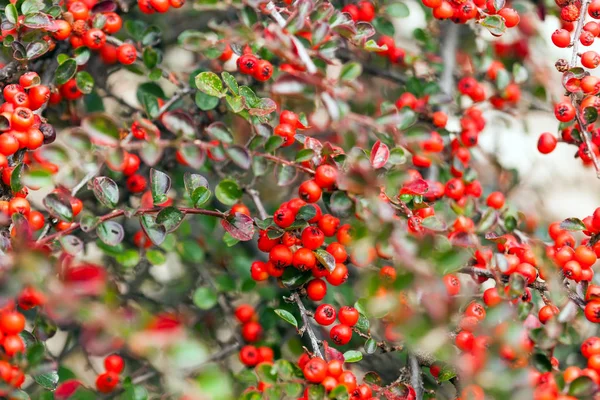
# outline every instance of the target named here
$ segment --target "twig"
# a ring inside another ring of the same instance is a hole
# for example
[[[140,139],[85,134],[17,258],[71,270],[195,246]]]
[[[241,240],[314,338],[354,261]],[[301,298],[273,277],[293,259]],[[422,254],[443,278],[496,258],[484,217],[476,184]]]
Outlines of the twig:
[[[587,10],[591,0],[583,0],[580,10],[580,13],[575,32],[573,36],[573,40],[572,45],[573,49],[570,66],[571,68],[575,66],[577,62],[578,50],[579,42],[579,38],[582,31],[585,20],[587,16]]]
[[[98,174],[100,167],[99,167],[87,173],[82,180],[75,186],[73,188],[71,192],[71,196],[75,196],[88,182]]]
[[[259,214],[260,218],[264,220],[268,217],[268,214],[267,214],[261,199],[260,200],[259,192],[254,189],[250,188],[246,190],[248,194],[251,198],[255,205]]]
[[[309,317],[306,309],[298,293],[294,292],[292,295],[292,299],[294,300],[298,307],[300,311],[303,323],[303,326],[299,330],[300,335],[302,336],[304,332],[308,333],[309,338],[311,343],[313,353],[318,357],[323,358],[322,354],[319,347],[319,342],[311,326]]]
[[[193,92],[193,88],[187,87],[178,91],[166,102],[164,104],[158,111],[155,117],[155,118],[159,118],[165,112],[175,103],[184,96],[188,94]]]
[[[52,234],[37,242],[40,245],[45,245],[59,238],[70,234],[76,231],[81,227],[80,223],[74,223],[72,226],[62,231]],[[219,211],[189,208],[179,208],[179,211],[185,214],[196,214],[212,216],[223,219],[226,215]],[[99,218],[99,223],[114,219],[125,215],[125,210],[116,210]],[[155,214],[161,211],[163,208],[145,208],[137,210],[134,214],[134,216],[139,216],[147,214]]]
[[[423,400],[423,387],[421,369],[419,361],[416,355],[409,351],[408,357],[409,365],[411,375],[410,382],[411,380],[411,385],[415,391],[417,400]]]
[[[443,42],[441,48],[441,55],[443,62],[443,69],[440,80],[440,89],[447,95],[452,96],[454,81],[453,76],[456,64],[456,52],[458,41],[459,25],[451,21],[447,21]]]
[[[26,69],[23,64],[17,61],[11,61],[2,68],[0,70],[0,83],[6,83],[13,79],[18,73]]]

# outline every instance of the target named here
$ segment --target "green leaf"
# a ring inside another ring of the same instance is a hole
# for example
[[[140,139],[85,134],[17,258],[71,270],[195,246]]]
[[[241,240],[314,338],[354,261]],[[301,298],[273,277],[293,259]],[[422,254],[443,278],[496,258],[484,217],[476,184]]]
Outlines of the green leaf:
[[[240,95],[239,94],[239,87],[237,82],[234,76],[229,73],[225,71],[223,72],[222,72],[221,76],[227,87],[231,92],[233,94],[236,96]]]
[[[99,239],[104,243],[110,246],[115,246],[122,242],[125,234],[124,230],[121,224],[117,222],[113,221],[105,221],[100,224],[96,229]]]
[[[56,84],[60,85],[64,84],[72,78],[75,74],[77,70],[77,64],[75,60],[70,58],[66,60],[59,65],[56,70],[55,76],[55,80]]]
[[[370,338],[366,340],[364,346],[365,352],[368,354],[374,354],[377,348],[377,344],[375,340],[372,338]]]
[[[362,71],[362,64],[355,62],[346,63],[342,68],[340,75],[340,79],[343,81],[353,81],[361,75]]]
[[[74,58],[76,62],[79,66],[87,64],[91,55],[91,51],[86,47],[82,46],[74,50]]]
[[[361,360],[362,360],[363,356],[361,352],[359,351],[354,350],[351,350],[347,351],[343,354],[345,362],[350,363],[357,362]]]
[[[134,385],[130,383],[125,386],[125,390],[119,399],[124,400],[148,400],[148,393],[144,387],[140,385]]]
[[[46,389],[51,390],[56,389],[59,379],[57,371],[52,371],[41,374],[33,376],[34,381]]]
[[[22,172],[24,167],[24,163],[18,163],[16,167],[14,168],[10,178],[10,186],[13,193],[15,193],[20,192],[23,187],[21,179]]]
[[[51,193],[45,197],[43,201],[44,205],[51,215],[63,221],[71,222],[73,219],[73,211],[69,199],[64,195],[57,193]]]
[[[504,19],[499,15],[487,15],[480,24],[488,29],[493,36],[500,36],[506,31],[506,27]]]
[[[209,95],[216,97],[224,97],[224,91],[223,84],[221,80],[215,73],[211,72],[202,72],[196,76],[195,81],[196,87],[201,91]]]
[[[266,152],[271,153],[278,149],[284,142],[284,138],[280,136],[271,136],[267,141],[264,146]]]
[[[195,97],[195,102],[199,109],[206,111],[211,110],[217,107],[220,101],[219,97],[212,96],[200,91],[197,91]]]
[[[11,24],[16,25],[18,18],[18,12],[14,4],[10,3],[5,7],[5,12],[6,18]]]
[[[325,395],[325,388],[321,385],[310,385],[308,389],[308,399],[311,400],[323,400],[323,399]]]
[[[167,232],[173,232],[179,227],[183,220],[186,215],[176,207],[170,206],[165,208],[159,212],[156,218],[156,223],[161,224],[165,226]]]
[[[115,208],[118,203],[119,199],[119,189],[116,183],[111,179],[107,177],[102,176],[100,177],[96,177],[92,180],[91,184],[93,192],[96,198],[100,203],[106,207],[111,209]]]
[[[47,15],[41,12],[34,12],[26,15],[23,21],[23,25],[29,28],[35,29],[39,29],[52,28],[53,24],[50,19]]]
[[[315,151],[311,149],[301,149],[296,155],[295,161],[299,163],[300,162],[308,161],[312,159],[315,155]]]
[[[298,324],[294,316],[289,312],[285,310],[281,309],[277,309],[273,311],[282,319],[297,328],[298,328]]]
[[[422,221],[421,225],[425,228],[435,231],[443,232],[447,229],[447,225],[437,217],[435,216],[431,216],[426,218]]]
[[[595,122],[597,120],[598,116],[598,109],[597,111],[595,107],[586,107],[583,112],[583,117],[587,124],[591,124]]]
[[[233,145],[235,146],[229,146],[225,148],[225,152],[229,159],[236,165],[242,169],[246,170],[250,168],[251,164],[251,157],[249,152],[245,147],[239,146]]]
[[[215,306],[217,302],[217,295],[215,291],[211,288],[207,287],[201,287],[196,289],[193,295],[193,301],[196,306],[201,309],[207,310]]]
[[[153,265],[161,265],[165,264],[167,260],[166,257],[164,253],[158,250],[151,249],[146,252],[146,257],[149,262]]]
[[[49,50],[50,46],[46,41],[42,40],[38,40],[28,44],[26,48],[26,56],[28,60],[32,60],[37,58],[43,55]]]
[[[577,218],[568,218],[566,219],[560,223],[560,229],[564,230],[573,231],[581,231],[586,229],[584,222]]]
[[[171,179],[168,175],[161,171],[152,168],[150,171],[150,186],[154,205],[158,205],[163,203],[168,200],[167,193],[170,189],[171,185]]]
[[[156,224],[154,217],[150,215],[141,215],[140,220],[142,228],[146,234],[150,239],[152,243],[158,246],[165,240],[166,236],[166,229],[164,225]]]
[[[215,194],[218,200],[223,204],[231,206],[235,204],[242,197],[243,193],[237,182],[233,180],[229,179],[225,179],[220,182],[215,189]]]
[[[76,83],[77,87],[82,93],[87,94],[91,93],[94,86],[94,80],[92,76],[86,71],[79,71],[75,76]]]
[[[403,3],[398,2],[388,5],[385,9],[385,13],[390,16],[392,17],[399,18],[404,18],[410,15],[410,11],[408,7]]]
[[[539,371],[543,373],[548,372],[552,370],[552,365],[550,359],[544,354],[538,352],[538,353],[533,354],[532,359],[532,365]]]
[[[195,208],[201,208],[202,205],[206,204],[211,197],[212,193],[208,188],[204,187],[198,187],[193,193],[191,197]]]
[[[151,94],[145,92],[141,94],[142,99],[141,103],[145,111],[149,117],[153,118],[157,116],[160,108],[157,97]]]
[[[145,66],[150,70],[151,70],[156,67],[159,61],[159,56],[158,52],[151,47],[145,47],[143,53],[142,58]]]
[[[335,269],[335,265],[336,265],[334,257],[329,253],[323,249],[318,249],[314,251],[314,253],[318,261],[324,266],[331,272]]]
[[[311,204],[307,204],[307,205],[302,206],[298,211],[296,215],[296,220],[309,221],[317,215],[317,211],[315,207]]]
[[[224,123],[220,122],[216,122],[209,125],[204,131],[212,138],[224,143],[228,144],[233,143],[233,137],[229,129]]]
[[[568,395],[574,396],[578,398],[582,398],[593,395],[597,391],[598,387],[592,379],[587,376],[580,376],[574,380],[569,384]]]

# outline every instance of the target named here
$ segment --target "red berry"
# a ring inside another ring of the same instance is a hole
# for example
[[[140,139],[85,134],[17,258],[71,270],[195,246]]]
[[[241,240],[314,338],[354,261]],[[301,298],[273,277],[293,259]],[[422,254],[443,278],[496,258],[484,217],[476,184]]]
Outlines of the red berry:
[[[319,279],[313,279],[307,284],[306,289],[307,294],[310,299],[314,301],[318,301],[322,300],[325,296],[327,292],[327,285],[323,280]]]
[[[123,359],[119,355],[113,354],[105,358],[104,363],[105,368],[107,372],[113,372],[119,374],[124,370],[124,368],[125,364]]]
[[[314,314],[315,321],[323,326],[327,326],[331,324],[335,321],[336,317],[336,312],[333,306],[329,304],[320,304],[317,308]]]
[[[338,313],[338,318],[340,323],[349,326],[354,326],[358,322],[359,318],[359,312],[353,307],[349,306],[341,307]]]
[[[558,141],[556,137],[552,134],[547,132],[541,134],[538,140],[537,148],[540,153],[544,154],[548,154],[552,152],[556,148]]]
[[[335,344],[341,346],[347,344],[351,340],[352,336],[352,330],[349,326],[342,324],[338,324],[333,327],[330,331],[330,337]]]
[[[318,383],[322,382],[325,378],[327,374],[327,363],[321,358],[316,357],[309,360],[306,364],[303,369],[304,376],[306,380],[312,383]]]

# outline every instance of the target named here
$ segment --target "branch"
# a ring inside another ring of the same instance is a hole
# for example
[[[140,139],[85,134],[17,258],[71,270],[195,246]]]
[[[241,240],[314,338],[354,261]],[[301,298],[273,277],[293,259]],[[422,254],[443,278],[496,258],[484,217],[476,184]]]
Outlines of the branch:
[[[298,307],[300,311],[303,323],[303,325],[298,331],[302,337],[304,332],[308,333],[312,348],[314,354],[319,357],[323,359],[323,356],[320,350],[319,345],[319,341],[316,336],[311,326],[309,317],[306,309],[298,293],[294,292],[292,295],[292,299],[294,300]]]
[[[267,214],[263,204],[259,196],[259,192],[257,190],[253,189],[247,189],[246,191],[251,198],[255,205],[259,214],[260,218],[264,220],[264,219],[268,218],[268,214]]]
[[[458,44],[459,25],[451,21],[447,21],[444,38],[443,40],[441,54],[444,68],[440,80],[440,89],[447,95],[452,96],[454,81],[453,76],[456,64],[456,51]]]
[[[64,230],[48,236],[41,240],[36,243],[42,246],[47,244],[62,237],[70,234],[80,229],[81,226],[79,222],[72,225],[72,226]],[[226,215],[219,211],[189,208],[179,208],[180,211],[186,215],[189,214],[196,214],[212,216],[218,218],[224,219]],[[100,223],[120,217],[125,214],[125,210],[116,210],[99,218],[98,222]],[[160,212],[164,208],[144,208],[136,211],[132,216],[139,216],[147,214],[155,214]]]
[[[472,267],[464,267],[457,272],[459,273],[480,276],[496,280],[497,276],[491,271],[480,268]],[[528,287],[532,288],[541,292],[547,292],[548,288],[546,284],[538,281],[528,284]],[[509,275],[502,275],[500,278],[504,284],[509,281]]]
[[[574,33],[572,45],[573,49],[570,66],[571,68],[575,66],[577,62],[578,50],[579,42],[579,38],[583,28],[585,20],[587,16],[587,10],[591,0],[583,0],[580,10],[579,20],[577,21],[577,25]]]
[[[411,385],[415,391],[417,400],[423,400],[423,385],[422,380],[421,369],[419,361],[416,355],[409,351],[408,358],[409,366],[411,375],[410,382],[411,380]]]
[[[178,91],[166,102],[164,104],[158,111],[154,119],[158,119],[165,112],[175,103],[181,98],[186,95],[193,92],[193,89],[189,87],[186,87]]]
[[[16,61],[11,61],[3,67],[0,71],[0,83],[4,84],[10,81],[19,73],[27,69],[20,62]]]

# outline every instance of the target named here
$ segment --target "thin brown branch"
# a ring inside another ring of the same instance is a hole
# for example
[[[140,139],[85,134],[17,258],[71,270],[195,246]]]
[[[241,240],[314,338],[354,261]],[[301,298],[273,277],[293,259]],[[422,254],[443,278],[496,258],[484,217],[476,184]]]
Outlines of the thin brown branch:
[[[302,336],[305,331],[308,335],[311,343],[312,351],[317,357],[323,358],[319,345],[319,341],[316,336],[312,328],[310,318],[306,309],[298,293],[296,292],[292,293],[292,300],[297,304],[300,311],[303,323],[303,326],[299,330],[299,332]]]

